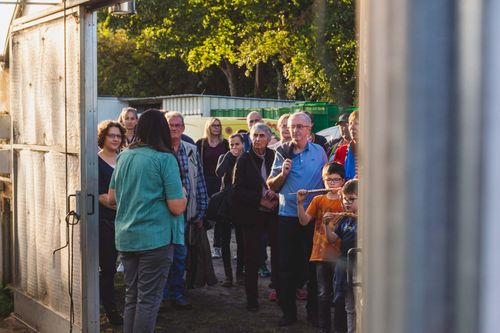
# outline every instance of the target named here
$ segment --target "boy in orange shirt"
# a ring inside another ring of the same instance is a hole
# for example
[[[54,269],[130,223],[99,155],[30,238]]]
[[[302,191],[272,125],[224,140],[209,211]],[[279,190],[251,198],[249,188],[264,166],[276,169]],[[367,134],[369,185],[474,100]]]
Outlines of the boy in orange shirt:
[[[328,242],[327,236],[323,224],[323,217],[325,213],[332,212],[343,212],[342,202],[338,192],[344,184],[344,169],[342,165],[334,162],[328,162],[323,168],[322,172],[325,189],[332,189],[327,194],[316,196],[311,202],[306,212],[303,205],[307,195],[307,190],[299,190],[297,193],[297,212],[300,224],[305,226],[314,220],[315,226],[313,240],[313,244],[310,261],[315,262],[316,272],[316,281],[308,281],[317,285],[312,287],[312,290],[317,289],[317,311],[318,315],[317,322],[321,332],[331,332],[331,308],[333,293],[333,288],[332,283],[335,264],[340,252],[340,241],[336,242],[332,244]]]

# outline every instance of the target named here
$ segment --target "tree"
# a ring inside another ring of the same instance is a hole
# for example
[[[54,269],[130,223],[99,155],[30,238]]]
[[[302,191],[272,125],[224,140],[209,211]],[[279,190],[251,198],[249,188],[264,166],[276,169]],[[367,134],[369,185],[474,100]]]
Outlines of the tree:
[[[109,16],[105,17],[105,25],[110,29],[123,29],[131,42],[136,44],[136,50],[149,54],[167,62],[182,61],[187,71],[201,74],[218,69],[225,77],[230,95],[240,95],[296,98],[310,100],[322,100],[351,104],[354,96],[356,61],[356,46],[354,23],[354,10],[352,0],[298,0],[286,1],[264,0],[138,0],[138,13],[127,19],[116,19]],[[250,79],[254,81],[251,86],[246,83]]]

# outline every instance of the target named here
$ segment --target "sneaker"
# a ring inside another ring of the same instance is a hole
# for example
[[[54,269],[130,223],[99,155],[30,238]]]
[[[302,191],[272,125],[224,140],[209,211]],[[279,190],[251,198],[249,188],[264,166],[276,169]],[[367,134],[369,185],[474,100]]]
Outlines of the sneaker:
[[[222,256],[221,252],[221,248],[217,247],[215,247],[213,248],[212,257],[214,259],[220,259]]]
[[[171,300],[171,304],[175,309],[180,310],[190,310],[192,309],[192,305],[187,298],[183,296],[184,297],[182,297],[178,299],[173,299]]]
[[[258,312],[259,310],[259,305],[256,301],[255,304],[253,301],[252,303],[248,302],[246,307],[247,311],[252,312]]]
[[[118,272],[122,272],[123,273],[124,271],[124,267],[122,262],[120,261],[119,265],[118,266],[116,271]]]
[[[307,300],[308,296],[308,294],[307,290],[302,288],[298,288],[296,291],[296,299],[299,300]]]
[[[233,286],[233,282],[232,279],[225,279],[221,284],[222,287],[231,287]]]
[[[263,264],[258,270],[259,276],[264,278],[271,277],[271,273],[268,269],[266,265],[267,264]]]
[[[114,310],[106,314],[106,318],[107,316],[108,322],[112,325],[123,325],[123,318],[121,314],[116,310]]]
[[[273,302],[277,301],[277,293],[275,289],[272,289],[268,296],[269,301]]]
[[[278,323],[279,328],[280,327],[289,326],[296,323],[297,322],[297,318],[289,318],[284,316],[282,317],[281,317]]]

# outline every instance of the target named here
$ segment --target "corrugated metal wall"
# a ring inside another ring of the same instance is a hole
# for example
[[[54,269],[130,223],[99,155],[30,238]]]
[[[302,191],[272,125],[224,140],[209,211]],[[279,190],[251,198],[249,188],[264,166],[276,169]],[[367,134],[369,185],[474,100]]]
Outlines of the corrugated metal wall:
[[[79,17],[76,12],[67,18],[67,65],[65,73],[63,19],[60,17],[29,28],[15,31],[12,36],[11,71],[11,105],[14,135],[15,223],[15,253],[14,260],[15,270],[14,285],[17,291],[36,301],[64,318],[69,317],[68,274],[68,251],[64,250],[53,255],[52,251],[66,242],[66,193],[74,193],[80,186],[79,158],[80,144],[80,58]],[[73,298],[75,309],[75,323],[81,327],[80,254],[79,225],[74,228],[74,251]],[[67,79],[67,132],[65,128],[65,75]],[[66,136],[69,154],[66,174],[65,140]],[[26,313],[34,310],[17,308],[16,312]]]
[[[186,115],[200,115],[208,117],[211,109],[226,109],[249,108],[283,107],[288,106],[296,102],[297,101],[290,101],[267,99],[262,99],[224,96],[198,95],[180,95],[178,96],[173,96],[163,97],[162,106],[163,109],[181,112]]]

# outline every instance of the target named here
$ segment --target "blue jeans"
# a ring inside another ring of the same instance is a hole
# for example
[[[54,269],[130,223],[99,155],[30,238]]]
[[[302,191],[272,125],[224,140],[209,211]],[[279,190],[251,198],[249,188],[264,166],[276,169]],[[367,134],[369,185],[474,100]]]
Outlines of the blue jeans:
[[[185,294],[185,281],[184,277],[186,261],[187,253],[187,246],[178,244],[173,244],[174,250],[173,258],[173,262],[170,268],[166,285],[163,294],[164,298],[177,299],[182,298]]]
[[[162,299],[162,293],[172,259],[172,246],[168,245],[155,249],[146,251],[134,252],[121,252],[121,259],[125,269],[124,282],[126,288],[123,333],[150,333],[154,332],[158,312]]]

